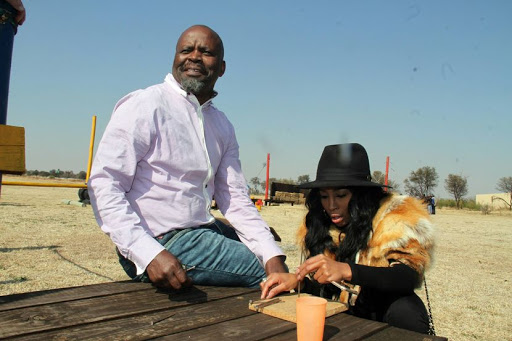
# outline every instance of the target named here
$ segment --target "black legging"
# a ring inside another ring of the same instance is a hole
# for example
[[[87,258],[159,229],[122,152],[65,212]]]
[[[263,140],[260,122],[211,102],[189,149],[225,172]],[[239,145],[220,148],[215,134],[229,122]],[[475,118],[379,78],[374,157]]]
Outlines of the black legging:
[[[429,330],[429,320],[427,312],[421,299],[415,294],[408,296],[402,296],[391,303],[388,308],[383,317],[382,321],[393,326],[418,332],[428,334]]]

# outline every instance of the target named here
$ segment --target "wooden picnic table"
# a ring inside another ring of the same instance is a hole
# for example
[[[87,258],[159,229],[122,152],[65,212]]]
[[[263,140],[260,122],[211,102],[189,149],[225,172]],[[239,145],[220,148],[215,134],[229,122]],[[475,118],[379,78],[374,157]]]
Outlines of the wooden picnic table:
[[[296,340],[296,324],[253,311],[248,308],[249,300],[259,300],[260,290],[235,287],[217,287],[195,286],[179,291],[165,291],[157,289],[150,284],[125,281],[0,296],[0,339],[19,340],[80,340],[85,339],[108,340],[238,340]],[[447,340],[443,338],[420,334],[393,327],[386,324],[358,318],[342,313],[326,318],[324,340]]]

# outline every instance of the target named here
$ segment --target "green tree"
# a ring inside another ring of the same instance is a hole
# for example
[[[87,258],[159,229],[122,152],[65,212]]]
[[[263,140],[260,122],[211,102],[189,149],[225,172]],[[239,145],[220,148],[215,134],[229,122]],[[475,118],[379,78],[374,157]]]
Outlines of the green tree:
[[[498,180],[497,186],[496,184],[496,189],[503,192],[511,194],[508,202],[502,198],[500,197],[493,197],[492,200],[501,200],[506,203],[506,204],[509,208],[509,210],[512,210],[512,177],[503,177]]]
[[[44,177],[48,177],[52,176],[52,174],[46,171],[40,171],[39,174],[39,176]]]
[[[307,175],[300,175],[297,180],[297,184],[299,185],[310,182],[310,178],[309,175],[305,174]]]
[[[423,167],[411,172],[409,178],[404,180],[406,194],[407,193],[412,196],[418,197],[422,197],[424,195],[430,195],[438,183],[438,175],[434,167],[425,166]]]
[[[80,171],[76,176],[76,178],[83,180],[85,180],[87,175],[88,174],[84,171]]]
[[[468,193],[467,178],[463,177],[459,175],[449,174],[445,181],[445,188],[447,192],[453,195],[455,200],[457,209],[461,209],[463,203],[462,198]]]
[[[73,171],[61,171],[60,173],[60,177],[65,178],[76,178],[76,176]]]

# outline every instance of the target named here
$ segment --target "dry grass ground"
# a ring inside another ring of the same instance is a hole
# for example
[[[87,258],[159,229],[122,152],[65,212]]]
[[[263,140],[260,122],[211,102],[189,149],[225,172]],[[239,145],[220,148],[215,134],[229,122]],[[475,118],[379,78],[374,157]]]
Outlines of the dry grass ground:
[[[80,207],[63,203],[63,200],[78,200],[77,189],[36,187],[2,186],[2,195],[0,199],[0,295],[128,279],[117,263],[113,245],[97,226],[90,206]],[[453,340],[512,340],[512,295],[511,291],[512,247],[512,216],[507,212],[495,212],[489,215],[483,215],[478,212],[440,210],[432,217],[437,227],[437,244],[435,265],[427,275],[428,286],[437,334]],[[286,205],[263,207],[260,215],[282,236],[281,246],[288,255],[288,264],[291,270],[297,267],[299,259],[295,242],[295,231],[305,212],[303,207]],[[424,290],[417,291],[424,299]],[[3,179],[13,179],[7,175]]]

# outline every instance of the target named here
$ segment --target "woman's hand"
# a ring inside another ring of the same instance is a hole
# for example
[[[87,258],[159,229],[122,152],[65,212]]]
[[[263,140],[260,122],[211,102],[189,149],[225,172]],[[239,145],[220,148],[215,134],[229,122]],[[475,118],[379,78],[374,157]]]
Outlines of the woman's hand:
[[[350,281],[352,278],[352,274],[350,266],[346,263],[336,261],[324,255],[317,255],[311,258],[310,258],[300,265],[296,273],[296,281],[302,281],[307,274],[314,273],[314,279],[320,283],[323,284],[329,283],[333,281],[338,282],[345,280]]]
[[[262,291],[261,295],[261,299],[267,299],[271,298],[284,291],[289,291],[296,288],[298,283],[297,279],[295,274],[287,273],[273,273],[268,276],[266,280],[261,282],[260,285]]]

